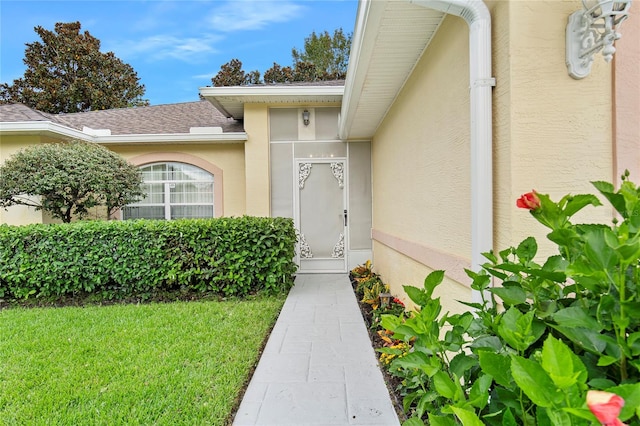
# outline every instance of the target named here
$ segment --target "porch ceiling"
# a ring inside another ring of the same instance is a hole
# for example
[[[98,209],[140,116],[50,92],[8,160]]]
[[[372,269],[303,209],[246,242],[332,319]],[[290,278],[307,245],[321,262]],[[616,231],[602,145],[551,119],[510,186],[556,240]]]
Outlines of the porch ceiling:
[[[342,109],[342,120],[340,126],[340,136],[344,139],[368,139],[372,137],[433,37],[444,18],[444,13],[401,0],[362,0],[359,5],[358,15],[352,43],[352,50],[345,88]]]
[[[290,104],[309,104],[340,103],[343,97],[344,87],[343,82],[329,82],[323,85],[274,85],[239,86],[221,87],[206,87],[200,88],[200,94],[220,111],[229,118],[240,119],[244,118],[244,104],[249,103]]]

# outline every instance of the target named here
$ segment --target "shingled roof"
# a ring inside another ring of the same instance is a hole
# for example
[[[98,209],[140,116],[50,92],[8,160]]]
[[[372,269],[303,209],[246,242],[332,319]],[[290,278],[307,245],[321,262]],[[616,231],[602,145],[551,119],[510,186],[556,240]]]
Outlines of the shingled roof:
[[[29,107],[23,104],[2,104],[0,107],[0,122],[12,122],[35,121],[55,121],[55,115],[50,114],[29,108]]]
[[[4,122],[25,121],[49,121],[82,131],[85,126],[94,129],[109,129],[112,135],[143,134],[166,134],[189,133],[191,127],[221,127],[224,133],[233,132],[243,132],[243,126],[241,121],[226,118],[208,101],[191,102],[131,108],[125,108],[65,114],[49,114],[41,112],[20,104],[0,105],[0,121]]]

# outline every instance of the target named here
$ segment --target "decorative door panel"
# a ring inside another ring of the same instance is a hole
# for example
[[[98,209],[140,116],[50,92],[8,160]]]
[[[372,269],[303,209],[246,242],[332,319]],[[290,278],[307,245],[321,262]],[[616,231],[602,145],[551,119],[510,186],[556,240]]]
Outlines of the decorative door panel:
[[[297,198],[296,202],[298,235],[299,239],[298,252],[301,272],[325,272],[329,271],[342,272],[346,271],[346,225],[345,164],[345,160],[318,160],[308,161],[297,161]]]

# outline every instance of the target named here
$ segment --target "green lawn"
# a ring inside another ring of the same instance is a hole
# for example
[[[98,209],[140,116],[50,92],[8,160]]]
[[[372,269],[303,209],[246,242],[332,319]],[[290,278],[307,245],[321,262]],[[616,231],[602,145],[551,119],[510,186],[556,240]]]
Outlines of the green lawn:
[[[250,369],[258,359],[258,352],[284,301],[284,297],[240,301],[210,302],[181,302],[162,304],[98,306],[59,308],[13,308],[0,311],[0,425],[223,425],[228,420],[239,392],[248,378]]]

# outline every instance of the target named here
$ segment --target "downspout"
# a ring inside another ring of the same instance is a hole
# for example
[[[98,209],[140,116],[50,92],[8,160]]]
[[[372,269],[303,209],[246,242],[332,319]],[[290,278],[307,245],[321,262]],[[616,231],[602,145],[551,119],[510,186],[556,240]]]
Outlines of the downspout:
[[[484,261],[482,254],[493,249],[493,190],[492,167],[492,87],[496,85],[491,73],[491,16],[483,0],[408,0],[412,3],[464,18],[469,27],[470,81],[471,185],[472,201],[471,211],[472,221],[472,242],[471,265],[473,271],[479,271]],[[473,302],[481,302],[480,292],[472,291]]]

